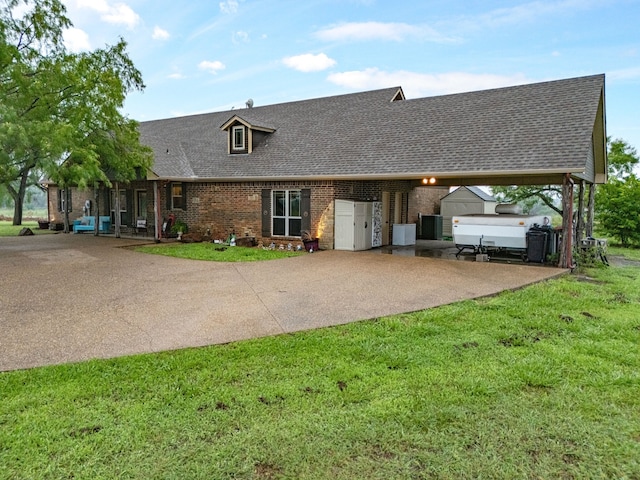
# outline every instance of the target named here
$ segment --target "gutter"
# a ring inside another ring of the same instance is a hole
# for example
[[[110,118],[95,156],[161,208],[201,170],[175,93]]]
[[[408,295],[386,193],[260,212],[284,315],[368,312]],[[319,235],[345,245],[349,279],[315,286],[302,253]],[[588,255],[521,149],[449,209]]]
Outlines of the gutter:
[[[514,170],[506,171],[502,170],[482,171],[434,172],[412,173],[359,174],[335,175],[313,175],[267,176],[208,177],[174,177],[170,176],[164,177],[158,176],[149,179],[169,181],[192,182],[228,182],[232,183],[241,182],[288,181],[316,181],[339,180],[420,180],[433,177],[439,180],[484,177],[495,177],[504,178],[520,176],[524,177],[535,176],[566,175],[567,171],[566,167],[548,170]],[[572,170],[571,174],[578,174],[585,173],[585,167]]]

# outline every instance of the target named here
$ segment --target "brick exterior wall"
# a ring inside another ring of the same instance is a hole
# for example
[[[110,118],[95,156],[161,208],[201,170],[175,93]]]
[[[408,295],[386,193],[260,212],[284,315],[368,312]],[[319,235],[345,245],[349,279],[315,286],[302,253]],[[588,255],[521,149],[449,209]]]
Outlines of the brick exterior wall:
[[[311,192],[311,234],[319,238],[320,249],[332,249],[334,236],[334,202],[335,198],[355,200],[381,200],[383,191],[390,192],[390,213],[395,211],[395,192],[402,192],[401,223],[412,221],[410,217],[411,208],[424,213],[425,207],[419,206],[411,207],[411,201],[428,201],[428,208],[433,208],[433,199],[448,192],[417,197],[412,200],[413,181],[304,181],[294,182],[188,183],[186,187],[186,203],[184,209],[166,209],[167,182],[160,182],[159,188],[163,219],[171,214],[188,225],[191,232],[210,233],[213,238],[226,239],[231,232],[238,236],[251,236],[264,243],[295,243],[301,241],[296,237],[262,237],[262,210],[261,197],[263,189],[298,190],[309,188]]]
[[[71,188],[71,210],[69,214],[70,221],[83,215],[83,209],[86,200],[90,200],[93,209],[94,203],[94,193],[93,189],[80,190],[76,188]],[[53,223],[64,223],[64,212],[59,210],[59,188],[54,185],[49,185],[48,190],[48,203],[49,221]]]
[[[377,181],[226,182],[185,182],[184,209],[167,209],[168,181],[158,181],[158,200],[160,208],[160,223],[171,214],[178,220],[187,224],[190,232],[209,233],[213,239],[224,239],[233,233],[237,236],[251,236],[264,243],[300,243],[299,237],[262,237],[262,190],[294,190],[311,189],[311,234],[319,239],[320,249],[333,249],[334,235],[334,202],[335,198],[351,200],[381,200],[384,192],[389,192],[389,229],[391,233],[396,209],[396,193],[400,193],[400,223],[418,222],[418,213],[430,214],[439,212],[439,200],[449,192],[446,187],[414,187],[415,183],[410,181]],[[155,223],[154,200],[154,181],[135,181],[120,189],[127,191],[130,225],[134,220],[136,190],[146,190],[147,201],[146,218],[151,233]],[[92,189],[81,191],[73,188],[71,220],[82,216],[82,207],[86,199],[90,199],[95,208],[94,193]],[[49,186],[49,212],[52,221],[62,221],[62,213],[57,210],[57,186]],[[111,215],[109,189],[101,189],[99,197],[100,215]],[[391,238],[387,238],[385,243],[391,243]]]
[[[408,221],[412,223],[418,222],[419,216],[420,213],[426,215],[440,215],[440,200],[449,193],[449,187],[419,186],[412,190],[409,199],[409,204]]]

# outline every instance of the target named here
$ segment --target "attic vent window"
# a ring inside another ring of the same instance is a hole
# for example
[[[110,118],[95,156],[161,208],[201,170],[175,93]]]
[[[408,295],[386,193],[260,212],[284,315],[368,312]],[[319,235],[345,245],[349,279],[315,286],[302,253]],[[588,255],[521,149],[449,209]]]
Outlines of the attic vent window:
[[[245,126],[234,126],[232,129],[232,146],[234,151],[246,151],[246,143]]]

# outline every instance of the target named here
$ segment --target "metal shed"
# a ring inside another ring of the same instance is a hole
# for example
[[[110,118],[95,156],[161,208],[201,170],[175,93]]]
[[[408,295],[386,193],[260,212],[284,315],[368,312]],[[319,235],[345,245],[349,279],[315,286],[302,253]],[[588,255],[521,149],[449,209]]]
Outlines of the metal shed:
[[[443,236],[452,237],[452,217],[456,216],[472,214],[494,214],[497,203],[496,199],[478,187],[472,186],[461,186],[441,199],[441,211],[443,227],[442,230]]]

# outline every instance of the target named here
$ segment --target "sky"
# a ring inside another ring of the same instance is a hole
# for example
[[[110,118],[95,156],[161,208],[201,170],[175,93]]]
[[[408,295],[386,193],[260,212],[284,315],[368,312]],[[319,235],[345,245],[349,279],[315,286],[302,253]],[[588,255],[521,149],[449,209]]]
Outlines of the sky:
[[[624,139],[640,152],[640,0],[544,0],[536,1],[378,0],[88,0],[63,0],[74,27],[64,33],[66,45],[73,51],[85,51],[115,44],[121,36],[128,44],[128,54],[144,77],[145,91],[129,93],[122,113],[139,121],[243,108],[249,98],[258,106],[399,86],[409,99],[605,73],[606,77],[606,108],[607,136]]]

